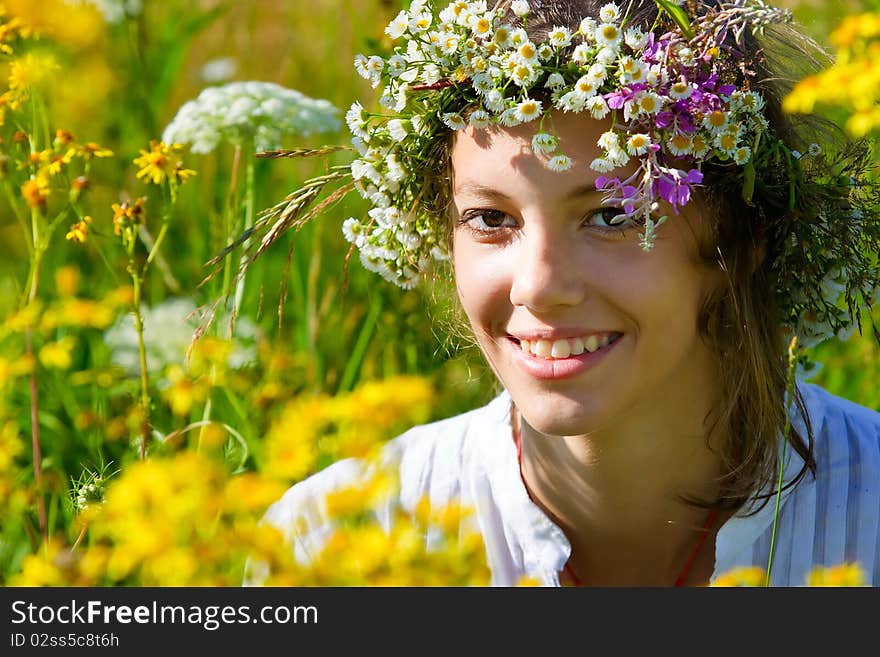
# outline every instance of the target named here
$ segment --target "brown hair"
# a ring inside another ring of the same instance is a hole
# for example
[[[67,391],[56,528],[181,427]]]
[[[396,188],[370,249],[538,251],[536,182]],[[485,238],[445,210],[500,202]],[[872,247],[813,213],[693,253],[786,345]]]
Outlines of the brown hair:
[[[720,478],[720,493],[715,500],[688,498],[684,501],[702,508],[737,509],[760,490],[774,489],[778,475],[780,439],[786,422],[786,390],[788,367],[782,316],[775,294],[778,284],[774,267],[788,233],[772,229],[778,210],[757,199],[751,206],[730,183],[729,169],[708,162],[703,164],[704,181],[699,193],[712,223],[708,237],[698,237],[700,256],[708,266],[722,270],[724,283],[705,298],[697,321],[701,336],[717,358],[721,375],[721,402],[707,422],[710,436],[716,431],[727,439],[719,448],[725,470]],[[765,101],[764,114],[775,134],[791,148],[804,150],[811,141],[840,139],[831,129],[814,118],[793,120],[783,113],[780,102],[794,81],[807,71],[794,71],[794,66],[820,67],[826,55],[814,42],[791,26],[767,27],[760,41],[748,36],[743,46],[754,62],[749,78],[737,81],[762,94]],[[576,30],[583,17],[596,16],[607,0],[548,0],[533,2],[526,29],[533,40],[542,42],[556,25]],[[446,223],[447,244],[452,248],[452,223],[449,215],[451,170],[450,155],[452,136],[437,142],[432,161],[445,163],[425,177],[425,207]],[[795,486],[809,471],[815,475],[812,428],[801,393],[795,387],[792,401],[804,422],[805,436],[792,427],[786,439],[805,464],[784,489]],[[658,16],[655,2],[643,0],[621,1],[621,9],[629,13],[628,22],[649,30]],[[692,16],[718,6],[718,2],[691,0],[685,5]],[[757,513],[775,494],[775,489],[750,510]],[[505,12],[511,0],[503,0],[494,7]],[[459,307],[459,320],[466,325]]]

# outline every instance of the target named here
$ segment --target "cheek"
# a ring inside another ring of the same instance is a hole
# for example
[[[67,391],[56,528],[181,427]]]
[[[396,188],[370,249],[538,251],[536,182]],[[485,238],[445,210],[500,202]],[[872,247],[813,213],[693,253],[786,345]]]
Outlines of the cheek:
[[[465,241],[453,249],[453,265],[456,289],[462,307],[472,327],[478,335],[504,324],[510,316],[509,289],[509,281],[504,272],[504,264],[485,250]]]

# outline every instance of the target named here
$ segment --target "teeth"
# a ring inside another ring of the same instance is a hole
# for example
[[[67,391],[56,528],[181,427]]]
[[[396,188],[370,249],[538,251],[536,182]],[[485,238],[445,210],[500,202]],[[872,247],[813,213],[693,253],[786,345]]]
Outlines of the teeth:
[[[568,341],[564,339],[562,340],[556,340],[552,343],[551,352],[552,358],[567,358],[571,352],[571,348]]]
[[[561,359],[579,355],[586,351],[591,353],[608,345],[613,339],[613,334],[593,335],[583,338],[561,339],[552,341],[544,339],[534,340],[520,340],[520,347],[524,352],[528,352],[539,358]]]
[[[541,339],[533,343],[531,349],[533,354],[541,358],[546,358],[551,356],[552,347],[550,341]]]

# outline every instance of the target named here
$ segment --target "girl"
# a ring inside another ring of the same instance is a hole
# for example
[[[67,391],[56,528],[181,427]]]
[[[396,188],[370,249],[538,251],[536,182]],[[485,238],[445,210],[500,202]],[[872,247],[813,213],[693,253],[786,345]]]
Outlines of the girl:
[[[794,385],[795,342],[809,345],[830,335],[845,337],[878,290],[876,191],[867,180],[868,153],[811,122],[785,117],[780,106],[786,89],[775,61],[791,62],[793,44],[807,44],[784,11],[756,2],[595,2],[588,0],[517,1],[487,7],[485,2],[453,2],[438,12],[420,0],[398,15],[385,30],[396,46],[390,58],[358,56],[355,65],[382,93],[383,113],[373,115],[356,102],[346,116],[359,156],[348,169],[358,191],[374,206],[366,218],[346,220],[343,228],[367,267],[407,288],[436,262],[451,264],[458,299],[471,331],[504,390],[486,407],[405,432],[384,449],[384,465],[397,470],[401,488],[393,503],[411,509],[424,494],[436,505],[458,503],[472,507],[495,585],[514,585],[526,576],[546,585],[698,586],[738,566],[771,566],[771,584],[802,585],[813,566],[856,562],[873,585],[880,585],[880,415],[807,384]],[[331,527],[320,504],[324,495],[357,479],[366,466],[353,460],[339,462],[295,486],[267,512],[266,520],[285,531],[301,559],[319,549]]]

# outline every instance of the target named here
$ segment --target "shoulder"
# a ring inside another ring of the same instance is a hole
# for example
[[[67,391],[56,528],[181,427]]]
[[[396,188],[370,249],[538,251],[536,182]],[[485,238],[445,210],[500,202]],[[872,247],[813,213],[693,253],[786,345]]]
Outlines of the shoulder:
[[[445,502],[460,495],[464,481],[482,467],[481,456],[492,442],[510,435],[510,399],[508,393],[503,392],[486,405],[464,413],[432,423],[415,427],[391,441],[386,448],[386,462],[399,470],[401,481],[401,496],[405,503],[414,503],[419,496],[428,495],[434,502]]]
[[[880,413],[833,394],[815,384],[800,384],[799,388],[803,396],[809,414],[813,432],[817,442],[817,450],[830,447],[832,443],[846,443],[857,449],[863,447],[874,453],[880,448]]]
[[[814,440],[814,456],[817,467],[817,479],[836,480],[838,488],[845,483],[854,493],[875,488],[874,482],[880,481],[880,413],[833,394],[816,385],[802,383],[800,387],[809,414]]]
[[[282,530],[292,540],[302,527],[308,527],[309,534],[326,522],[325,497],[334,491],[358,484],[376,467],[398,474],[400,485],[399,498],[390,502],[410,509],[425,494],[434,502],[443,503],[461,498],[464,481],[478,468],[483,444],[494,436],[503,435],[504,426],[509,426],[509,395],[504,392],[484,406],[446,419],[414,427],[388,442],[383,448],[376,464],[369,464],[359,459],[344,459],[292,486],[266,512],[264,520]]]

